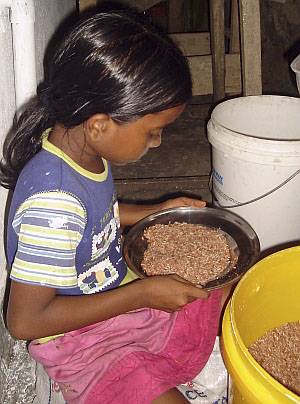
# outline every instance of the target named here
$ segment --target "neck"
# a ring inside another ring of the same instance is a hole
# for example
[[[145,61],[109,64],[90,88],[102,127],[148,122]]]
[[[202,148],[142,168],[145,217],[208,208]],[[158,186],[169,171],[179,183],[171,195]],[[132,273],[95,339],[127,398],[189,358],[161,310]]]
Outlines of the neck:
[[[102,160],[100,156],[95,153],[89,146],[86,140],[85,134],[82,125],[80,125],[70,129],[66,129],[64,126],[56,124],[53,129],[49,135],[48,140],[53,144],[60,149],[67,155],[75,162],[83,168],[93,173],[99,174],[103,172],[105,168]]]

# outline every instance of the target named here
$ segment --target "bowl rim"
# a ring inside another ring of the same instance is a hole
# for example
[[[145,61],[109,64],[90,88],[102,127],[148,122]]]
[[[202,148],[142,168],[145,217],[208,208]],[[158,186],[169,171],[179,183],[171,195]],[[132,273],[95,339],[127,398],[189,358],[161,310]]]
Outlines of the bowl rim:
[[[255,263],[259,259],[260,249],[260,245],[258,237],[251,225],[242,217],[235,213],[223,208],[206,206],[204,207],[182,206],[180,207],[176,207],[164,209],[157,212],[152,213],[141,219],[132,226],[124,237],[122,250],[124,259],[127,266],[140,278],[146,278],[148,275],[142,272],[133,265],[128,253],[128,247],[131,237],[136,234],[140,234],[145,228],[151,226],[151,222],[153,222],[157,219],[173,213],[182,212],[192,213],[194,212],[206,214],[211,214],[215,217],[225,220],[229,217],[229,218],[233,219],[234,224],[242,230],[247,235],[253,246],[253,254],[247,267],[233,278],[219,285],[203,287],[204,289],[208,291],[225,287],[238,281]],[[213,279],[215,280],[208,281],[206,285],[217,280],[219,278]],[[222,229],[221,229],[224,233],[229,235],[229,237],[234,238],[228,233]],[[211,225],[203,223],[204,226],[209,226]],[[217,226],[210,226],[213,228],[217,229]],[[239,226],[237,226],[237,221],[239,222]]]

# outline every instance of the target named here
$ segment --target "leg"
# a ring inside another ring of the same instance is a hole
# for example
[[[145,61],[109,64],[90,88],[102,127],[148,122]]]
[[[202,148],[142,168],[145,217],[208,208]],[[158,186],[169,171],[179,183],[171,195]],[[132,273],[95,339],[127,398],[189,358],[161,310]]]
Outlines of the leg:
[[[153,404],[181,404],[188,403],[188,402],[180,392],[175,388],[174,388],[167,391],[161,395],[156,399],[151,403]]]

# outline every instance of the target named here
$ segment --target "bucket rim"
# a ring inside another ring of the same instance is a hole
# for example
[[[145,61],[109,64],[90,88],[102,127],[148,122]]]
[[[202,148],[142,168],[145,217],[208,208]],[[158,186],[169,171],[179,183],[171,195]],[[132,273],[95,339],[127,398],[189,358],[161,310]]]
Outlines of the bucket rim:
[[[277,256],[288,255],[293,252],[296,251],[300,253],[300,246],[296,246],[281,250],[267,256],[253,265],[240,280],[235,289],[228,305],[229,312],[230,324],[238,345],[241,351],[243,356],[247,359],[253,368],[261,375],[263,379],[270,383],[272,382],[272,386],[281,393],[290,398],[297,403],[299,403],[299,396],[295,393],[286,387],[269,374],[254,358],[250,353],[248,349],[244,343],[242,337],[241,337],[235,322],[234,317],[235,310],[234,305],[236,297],[243,284],[252,273],[256,271],[259,264],[264,261],[268,260]]]
[[[280,142],[282,144],[292,145],[292,146],[300,144],[300,134],[298,139],[295,138],[291,139],[278,139],[263,137],[254,136],[240,131],[231,129],[223,124],[222,124],[216,119],[215,119],[212,114],[211,117],[208,123],[208,127],[209,125],[213,125],[215,127],[221,127],[222,129],[223,130],[227,132],[233,136],[238,136],[241,138],[250,140],[261,144],[269,145],[271,144],[276,145]]]
[[[277,100],[285,100],[290,101],[296,103],[300,103],[300,98],[295,96],[280,95],[274,94],[261,94],[259,95],[243,95],[222,101],[213,108],[212,113],[220,108],[226,104],[233,104],[239,102],[237,101],[247,102],[251,100],[257,99],[258,100],[272,100],[270,99]],[[300,63],[300,53],[297,58],[293,61],[293,63],[295,62],[298,57]]]
[[[207,125],[207,138],[211,146],[217,150],[234,156],[239,159],[249,161],[258,164],[269,165],[290,166],[299,168],[300,164],[300,140],[282,140],[281,142],[271,139],[265,139],[248,136],[244,134],[240,134],[229,129],[223,127],[219,127],[211,118]]]
[[[242,96],[233,98],[223,101],[216,106],[212,110],[208,124],[211,122],[216,126],[218,126],[223,129],[242,138],[262,143],[263,142],[269,145],[273,143],[274,145],[281,141],[281,144],[298,145],[300,142],[300,134],[290,139],[277,138],[271,138],[267,136],[255,136],[248,132],[231,128],[220,120],[219,115],[226,113],[227,106],[232,105],[236,107],[239,103],[241,106],[241,108],[248,104],[251,105],[251,102],[257,101],[258,105],[262,107],[267,107],[269,102],[272,100],[272,105],[275,106],[284,102],[293,103],[294,106],[300,106],[300,98],[298,97],[278,95],[250,95],[246,96]]]

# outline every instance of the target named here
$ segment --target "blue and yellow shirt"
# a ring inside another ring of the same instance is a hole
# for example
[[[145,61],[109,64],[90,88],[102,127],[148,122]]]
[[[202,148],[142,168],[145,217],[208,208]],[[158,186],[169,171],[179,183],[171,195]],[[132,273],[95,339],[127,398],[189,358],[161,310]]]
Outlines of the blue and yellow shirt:
[[[105,171],[100,174],[94,174],[82,168],[47,140],[47,136],[44,136],[42,149],[29,161],[20,174],[13,197],[10,210],[8,232],[8,257],[11,268],[11,279],[22,282],[56,288],[58,295],[76,295],[96,293],[117,287],[133,279],[134,275],[128,270],[122,257],[119,214],[117,201],[111,171],[108,163],[104,161]]]

